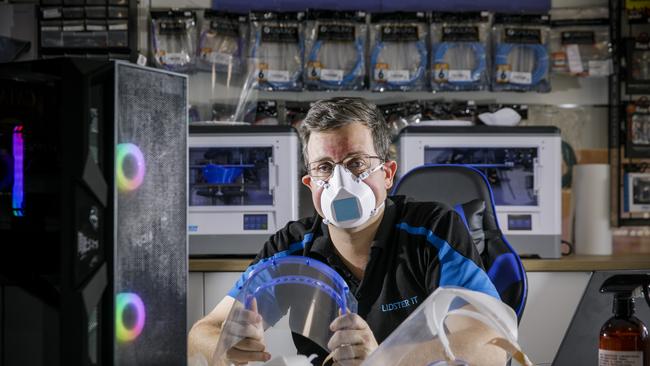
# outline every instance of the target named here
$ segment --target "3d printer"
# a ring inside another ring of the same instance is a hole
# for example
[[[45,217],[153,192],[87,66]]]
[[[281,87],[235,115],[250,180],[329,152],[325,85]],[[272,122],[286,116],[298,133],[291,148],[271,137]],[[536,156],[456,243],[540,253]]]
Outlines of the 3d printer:
[[[246,255],[257,254],[269,237],[288,222],[298,218],[298,182],[299,143],[296,131],[290,126],[211,125],[207,126],[190,126],[189,153],[189,200],[188,229],[190,236],[190,255],[197,256],[224,255]]]
[[[519,255],[531,255],[546,258],[559,258],[561,254],[561,140],[559,128],[551,127],[498,127],[488,126],[454,127],[410,126],[402,130],[398,138],[400,175],[406,174],[409,170],[424,164],[455,164],[468,165],[481,171],[487,178],[491,186],[501,229]]]

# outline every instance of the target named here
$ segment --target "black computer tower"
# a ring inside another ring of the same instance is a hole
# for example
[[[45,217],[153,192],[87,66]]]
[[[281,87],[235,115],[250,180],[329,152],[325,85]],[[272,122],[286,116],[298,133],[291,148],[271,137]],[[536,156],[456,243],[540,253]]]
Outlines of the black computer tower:
[[[180,365],[186,362],[186,297],[187,263],[186,212],[187,160],[187,80],[185,76],[125,63],[61,58],[0,65],[0,365]]]

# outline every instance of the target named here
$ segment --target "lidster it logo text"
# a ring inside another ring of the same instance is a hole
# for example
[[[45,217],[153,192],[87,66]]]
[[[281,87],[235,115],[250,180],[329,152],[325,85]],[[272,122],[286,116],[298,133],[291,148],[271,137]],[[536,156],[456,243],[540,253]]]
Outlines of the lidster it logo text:
[[[399,309],[406,308],[418,304],[418,296],[413,296],[413,297],[396,302],[392,303],[385,304],[381,304],[381,308],[382,312],[388,312],[393,311]]]

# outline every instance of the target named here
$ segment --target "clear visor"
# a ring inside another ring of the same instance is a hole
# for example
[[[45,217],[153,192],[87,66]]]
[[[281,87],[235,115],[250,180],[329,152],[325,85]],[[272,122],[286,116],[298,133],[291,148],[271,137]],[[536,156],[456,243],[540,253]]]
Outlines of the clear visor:
[[[263,330],[263,341],[272,357],[295,355],[295,348],[289,347],[292,343],[292,332],[310,340],[322,348],[323,353],[327,353],[327,344],[333,334],[329,327],[332,321],[340,315],[350,312],[357,313],[357,303],[345,282],[336,271],[319,261],[307,257],[297,256],[286,256],[279,258],[272,258],[258,265],[250,274],[237,295],[236,301],[225,322],[212,361],[212,365],[228,365],[226,352],[247,337],[246,326],[250,324],[251,312],[259,314],[262,318]]]
[[[511,308],[499,300],[486,294],[462,288],[452,287],[440,287],[432,294],[400,325],[381,344],[360,366],[451,366],[482,365],[480,361],[466,361],[451,350],[455,347],[454,342],[464,342],[464,347],[480,355],[483,348],[487,352],[491,352],[488,348],[496,346],[502,348],[522,365],[531,365],[530,360],[522,353],[517,341],[518,332],[516,315]],[[457,316],[476,320],[470,328],[448,328],[448,316]],[[460,333],[456,336],[451,336],[455,331]]]

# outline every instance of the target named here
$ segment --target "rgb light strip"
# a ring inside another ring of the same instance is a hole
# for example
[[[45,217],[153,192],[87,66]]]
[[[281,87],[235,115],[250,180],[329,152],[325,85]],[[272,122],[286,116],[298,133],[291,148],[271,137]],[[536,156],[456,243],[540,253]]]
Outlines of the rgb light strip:
[[[13,128],[13,158],[14,162],[13,171],[12,207],[14,216],[19,217],[24,216],[24,162],[24,151],[23,128],[22,124]]]
[[[135,145],[131,143],[122,143],[117,145],[116,160],[116,174],[118,189],[126,192],[135,190],[142,184],[145,172],[145,163],[143,155],[140,149]],[[136,170],[132,177],[126,177],[124,170],[124,165],[125,161],[128,156],[135,160],[135,168]]]
[[[145,319],[146,316],[144,304],[140,297],[134,293],[118,293],[116,297],[115,312],[115,332],[118,341],[127,342],[134,340],[140,335],[144,327]],[[135,308],[135,325],[129,329],[124,323],[123,317],[125,310],[130,305]]]

